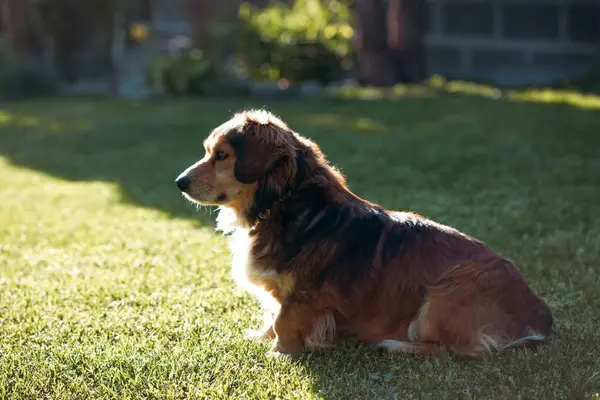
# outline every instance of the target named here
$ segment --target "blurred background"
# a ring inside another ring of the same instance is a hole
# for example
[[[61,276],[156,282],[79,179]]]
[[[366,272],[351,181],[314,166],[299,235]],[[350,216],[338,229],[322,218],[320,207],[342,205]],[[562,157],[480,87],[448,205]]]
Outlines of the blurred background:
[[[600,332],[598,328],[600,249],[600,0],[0,0],[0,399],[235,398],[369,399],[464,398],[600,399]],[[555,316],[556,334],[540,352],[520,352],[480,363],[457,362],[444,356],[435,361],[379,354],[366,347],[349,346],[308,356],[298,363],[266,357],[269,344],[246,340],[245,329],[261,326],[259,304],[251,294],[237,290],[230,273],[231,257],[225,237],[215,230],[213,207],[197,209],[181,195],[173,180],[205,154],[202,143],[207,134],[237,111],[251,107],[271,110],[303,136],[313,139],[348,179],[348,185],[357,195],[390,209],[413,211],[480,238],[515,263],[539,296],[547,300]]]
[[[170,95],[198,95],[272,93],[316,93],[328,88],[351,86],[391,86],[400,83],[421,82],[434,75],[504,85],[556,85],[597,75],[600,50],[600,0],[182,0],[0,0],[0,98],[13,99],[39,95],[80,93],[102,93],[134,98]]]

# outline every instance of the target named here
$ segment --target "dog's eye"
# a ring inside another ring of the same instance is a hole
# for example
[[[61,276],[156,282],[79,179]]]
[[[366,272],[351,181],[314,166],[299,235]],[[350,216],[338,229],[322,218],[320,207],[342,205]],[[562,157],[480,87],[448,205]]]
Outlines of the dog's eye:
[[[217,161],[221,161],[226,159],[227,157],[228,159],[228,154],[222,151],[218,151],[215,155],[215,160]]]

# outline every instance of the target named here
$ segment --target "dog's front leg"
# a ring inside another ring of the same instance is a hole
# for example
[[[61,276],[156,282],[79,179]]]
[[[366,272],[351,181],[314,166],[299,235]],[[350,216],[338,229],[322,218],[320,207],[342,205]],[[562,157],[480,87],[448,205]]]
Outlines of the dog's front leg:
[[[284,301],[278,314],[275,319],[273,326],[276,337],[272,347],[271,351],[276,353],[285,354],[294,357],[298,355],[303,346],[304,341],[307,335],[311,332],[315,318],[320,313],[314,307],[312,302],[302,300],[294,298],[291,298]]]

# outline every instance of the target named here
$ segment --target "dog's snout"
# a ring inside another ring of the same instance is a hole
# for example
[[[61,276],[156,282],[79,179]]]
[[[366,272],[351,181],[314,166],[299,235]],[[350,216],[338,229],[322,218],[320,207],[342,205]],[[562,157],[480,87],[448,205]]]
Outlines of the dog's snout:
[[[188,189],[190,181],[189,180],[186,176],[179,176],[175,181],[175,182],[177,186],[180,190],[185,192]]]

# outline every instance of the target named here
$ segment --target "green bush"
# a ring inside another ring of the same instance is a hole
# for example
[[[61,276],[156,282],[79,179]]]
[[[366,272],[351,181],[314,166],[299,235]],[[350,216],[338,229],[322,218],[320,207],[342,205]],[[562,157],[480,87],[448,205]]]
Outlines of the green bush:
[[[37,59],[17,57],[9,52],[2,42],[0,42],[0,99],[16,100],[33,97],[53,95],[57,93],[59,89],[59,79],[55,71]]]
[[[241,24],[236,46],[237,55],[242,61],[251,77],[258,80],[275,80],[283,78],[293,82],[312,80],[326,82],[336,78],[351,66],[351,39],[353,32],[351,25],[351,13],[347,1],[335,0],[295,0],[291,6],[277,2],[262,10],[246,3],[241,6],[239,15]]]
[[[217,75],[213,64],[204,54],[200,49],[194,49],[171,53],[157,55],[152,62],[147,77],[148,86],[152,89],[159,91],[163,91],[167,94],[174,95],[185,95],[202,93],[206,84],[214,80]]]
[[[147,80],[150,90],[173,95],[211,94],[229,91],[239,94],[240,90],[245,94],[245,88],[229,86],[227,82],[244,77],[260,81],[286,79],[291,82],[316,81],[323,83],[342,77],[351,66],[351,39],[353,32],[351,25],[351,12],[347,0],[295,0],[291,6],[277,2],[263,10],[248,4],[242,4],[239,11],[239,25],[235,32],[235,52],[224,65],[218,66],[208,53],[196,48],[179,50],[156,56],[148,71]]]

